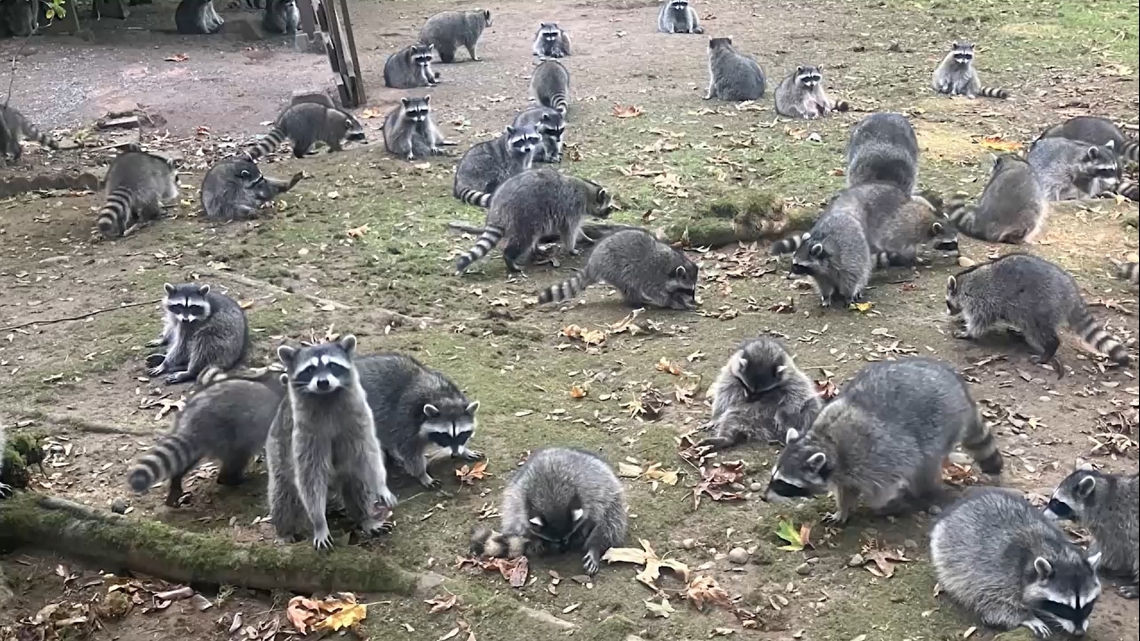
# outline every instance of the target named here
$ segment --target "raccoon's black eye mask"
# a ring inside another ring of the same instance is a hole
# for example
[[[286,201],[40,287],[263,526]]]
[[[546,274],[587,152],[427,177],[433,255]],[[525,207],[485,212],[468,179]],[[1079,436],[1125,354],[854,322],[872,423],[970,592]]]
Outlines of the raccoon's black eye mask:
[[[1050,500],[1047,509],[1061,519],[1075,519],[1076,515],[1069,505],[1054,498]]]
[[[1035,605],[1038,610],[1042,612],[1047,613],[1059,619],[1066,620],[1078,625],[1082,624],[1086,620],[1090,617],[1094,607],[1095,601],[1086,604],[1078,610],[1067,605],[1048,600],[1039,600]]]
[[[770,483],[770,489],[778,495],[789,498],[809,498],[814,496],[814,493],[805,488],[797,486],[779,479],[772,479]]]

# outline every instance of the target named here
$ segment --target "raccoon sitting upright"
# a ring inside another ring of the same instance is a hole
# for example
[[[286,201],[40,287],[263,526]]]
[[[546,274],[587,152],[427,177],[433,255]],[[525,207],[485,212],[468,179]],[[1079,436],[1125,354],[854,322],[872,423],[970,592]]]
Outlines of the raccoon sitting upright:
[[[703,34],[704,30],[700,25],[697,12],[688,0],[665,0],[659,11],[657,27],[658,32],[674,34]]]
[[[131,228],[157,218],[162,210],[163,202],[175,199],[180,195],[173,163],[165,158],[140,151],[128,151],[117,156],[112,162],[106,175],[105,186],[107,201],[100,211],[96,224],[101,234],[108,239],[121,237]]]
[[[1111,146],[1122,159],[1135,163],[1140,161],[1140,140],[1126,136],[1114,122],[1105,118],[1090,116],[1076,116],[1063,123],[1051,126],[1044,131],[1039,138],[1059,137],[1103,147]]]
[[[262,23],[264,30],[269,33],[288,35],[297,33],[301,22],[299,9],[296,0],[267,0]]]
[[[948,215],[960,232],[975,238],[992,242],[1016,244],[1035,242],[1045,227],[1049,206],[1029,164],[1016,156],[1004,155],[996,158],[990,178],[976,206],[967,205],[965,196],[960,194],[951,199],[947,205]]]
[[[555,23],[541,23],[536,35],[532,50],[534,55],[544,58],[560,58],[572,55],[569,35]]]
[[[1100,565],[1108,572],[1125,576],[1129,581],[1118,590],[1127,599],[1137,599],[1140,594],[1140,476],[1133,474],[1128,476],[1103,473],[1089,468],[1075,471],[1063,480],[1054,492],[1045,512],[1049,516],[1060,519],[1071,519],[1088,528],[1095,539],[1089,553],[1101,555]]]
[[[627,523],[624,489],[609,465],[597,454],[578,449],[550,448],[536,451],[512,477],[504,490],[500,506],[503,533],[498,534],[485,527],[476,528],[472,535],[471,548],[476,555],[494,557],[540,556],[548,552],[560,554],[572,551],[585,551],[583,566],[588,575],[598,573],[602,557],[609,548],[622,545],[626,537]]]
[[[563,139],[566,127],[565,116],[560,112],[549,107],[538,106],[526,110],[517,115],[511,125],[517,129],[529,127],[533,127],[542,139],[542,144],[536,148],[533,160],[537,162],[552,163],[560,163],[562,159]]]
[[[384,66],[384,81],[386,87],[406,89],[420,87],[433,87],[438,83],[439,73],[434,71],[431,65],[434,55],[434,45],[418,43],[403,48],[388,57]]]
[[[1085,635],[1095,605],[1101,594],[1101,586],[1096,574],[1099,555],[1088,556],[1068,539],[1058,527],[1021,497],[1009,491],[992,488],[973,492],[940,514],[931,532],[930,553],[936,579],[947,597],[989,626],[1004,631],[1024,626],[1039,638],[1050,638],[1056,628],[1077,636]]]
[[[363,127],[359,121],[350,113],[313,102],[305,102],[292,105],[280,114],[268,134],[245,152],[250,160],[256,160],[274,151],[287,139],[292,143],[293,153],[296,158],[303,158],[317,142],[324,142],[332,152],[342,151],[342,142],[362,142],[366,139]]]
[[[532,75],[530,86],[530,93],[542,106],[554,109],[565,116],[568,110],[570,78],[569,71],[559,62],[555,60],[545,60],[538,64]]]
[[[174,285],[166,283],[163,303],[164,313],[162,334],[147,346],[167,345],[166,354],[152,354],[146,358],[148,376],[166,375],[165,383],[175,384],[194,380],[207,366],[216,366],[229,371],[243,359],[249,340],[249,331],[245,314],[240,305],[230,297],[212,291],[209,285],[189,284]]]
[[[485,208],[490,206],[493,193],[508,179],[531,168],[536,150],[543,143],[542,139],[533,126],[516,127],[508,126],[502,134],[494,139],[476,144],[469,149],[459,161],[453,185],[453,194],[456,198],[469,204]]]
[[[240,156],[222,160],[210,168],[204,177],[201,190],[201,202],[207,219],[226,221],[255,219],[260,208],[281,194],[287,192],[305,177],[303,172],[298,172],[287,182],[263,175],[256,163]]]
[[[1004,89],[983,87],[974,66],[975,48],[974,44],[954,42],[951,49],[933,73],[932,80],[932,88],[940,94],[965,96],[972,99],[979,95],[992,98],[1005,99],[1009,97],[1009,92]]]
[[[435,124],[431,112],[430,96],[422,97],[403,97],[399,106],[390,111],[385,118],[384,135],[385,146],[388,152],[410,161],[443,154],[442,146],[453,144],[446,141]]]
[[[465,47],[472,61],[480,61],[476,49],[478,41],[485,28],[493,24],[490,10],[474,9],[462,11],[447,11],[436,14],[429,18],[422,29],[419,38],[420,42],[433,45],[443,63],[453,63],[458,46]]]
[[[635,307],[650,305],[666,309],[691,310],[696,308],[695,292],[700,270],[685,253],[657,240],[646,231],[633,229],[617,231],[603,238],[592,251],[584,269],[580,274],[560,284],[554,285],[540,292],[539,303],[567,300],[576,296],[592,283],[603,282],[619,290],[628,304]]]
[[[189,35],[205,35],[217,33],[225,22],[217,13],[211,0],[181,0],[177,6],[175,14],[175,20],[178,33]]]
[[[783,79],[775,91],[775,107],[778,114],[791,118],[812,119],[823,117],[833,111],[846,111],[850,108],[846,101],[835,102],[826,93],[823,86],[822,66],[798,66],[793,72]]]
[[[1020,333],[1035,355],[1033,360],[1038,363],[1053,363],[1059,378],[1064,376],[1064,367],[1055,356],[1061,342],[1057,331],[1065,324],[1078,334],[1084,343],[1124,367],[1131,361],[1127,348],[1090,314],[1076,281],[1062,268],[1040,257],[1022,254],[1011,254],[969,268],[948,279],[946,302],[948,311],[958,326],[954,333],[956,338],[975,339],[994,329],[1011,328]]]
[[[576,243],[581,222],[587,215],[602,218],[608,217],[614,207],[612,197],[606,189],[592,181],[562,174],[552,169],[536,169],[526,171],[508,180],[496,191],[485,220],[484,231],[470,250],[456,260],[456,275],[462,275],[470,265],[483,257],[505,237],[507,243],[503,250],[503,257],[509,271],[520,271],[519,263],[531,254],[543,236],[558,233],[563,254],[577,254]]]
[[[748,101],[763,98],[766,88],[766,78],[762,68],[753,57],[739,53],[734,47],[730,37],[710,38],[708,46],[709,66],[709,85],[704,99],[709,100],[715,98],[727,101]]]
[[[15,108],[7,105],[0,105],[0,166],[8,164],[8,158],[13,163],[18,163],[22,156],[22,148],[20,144],[21,140],[30,140],[50,149],[59,149],[59,144],[55,139],[42,133]]]
[[[900,510],[913,502],[926,502],[941,493],[943,461],[959,441],[985,474],[1000,475],[1004,461],[963,379],[945,362],[910,357],[899,361],[874,363],[863,368],[844,388],[840,396],[823,407],[811,428],[804,434],[789,428],[785,447],[775,467],[767,493],[768,501],[820,495],[832,487],[837,497],[837,510],[828,520],[844,524],[862,496],[876,512],[887,513]]]
[[[900,113],[875,113],[866,117],[852,129],[847,148],[847,186],[851,187],[868,182],[888,182],[894,184],[907,194],[913,194],[917,184],[919,165],[919,151],[917,137],[908,119]]]
[[[1121,179],[1121,172],[1116,152],[1110,145],[1104,147],[1053,137],[1038,140],[1031,147],[1027,155],[1028,162],[1047,200],[1056,201],[1092,198],[1111,195],[1117,192]]]
[[[784,442],[790,429],[804,434],[812,425],[821,408],[821,403],[813,382],[799,370],[781,343],[773,339],[762,337],[745,340],[721,370],[710,391],[714,399],[710,426],[714,434],[697,444],[719,450],[749,441]]]

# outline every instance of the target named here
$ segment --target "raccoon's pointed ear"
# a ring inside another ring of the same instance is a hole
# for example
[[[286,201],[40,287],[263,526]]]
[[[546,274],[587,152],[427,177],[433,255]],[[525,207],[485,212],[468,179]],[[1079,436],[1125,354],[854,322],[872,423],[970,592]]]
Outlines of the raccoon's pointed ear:
[[[674,276],[678,278],[684,278],[688,275],[684,265],[679,265],[674,272]]]
[[[207,296],[210,292],[211,289],[209,284],[202,284],[198,289],[199,294],[202,296]]]
[[[1039,582],[1047,580],[1053,576],[1054,572],[1053,566],[1048,560],[1043,557],[1037,557],[1034,562],[1034,568],[1037,574]]]
[[[163,287],[165,292],[169,295],[174,293],[176,289],[174,285],[170,283],[164,283]]]
[[[823,247],[821,243],[816,243],[811,247],[809,251],[810,255],[814,257],[818,257],[822,256],[823,252]]]
[[[781,375],[788,369],[788,365],[784,364],[780,364],[782,365],[778,365],[775,369],[775,373],[778,375]]]
[[[951,294],[955,294],[957,292],[958,284],[957,278],[952,275],[948,278],[947,285],[947,292]]]
[[[297,351],[294,347],[287,345],[280,345],[277,350],[277,355],[282,364],[287,367],[291,367],[295,358]]]
[[[355,336],[351,334],[349,334],[342,337],[339,341],[340,347],[352,358],[357,346],[357,340]]]
[[[793,428],[787,431],[785,441],[785,445],[789,445],[801,438],[799,431]]]
[[[1109,140],[1104,146],[1111,150],[1115,150],[1115,141],[1113,140]]]
[[[815,473],[819,473],[827,463],[827,457],[825,453],[821,452],[817,452],[807,459],[806,463]]]
[[[1098,550],[1098,552],[1088,557],[1087,561],[1092,570],[1096,572],[1100,565],[1102,558],[1102,552]]]
[[[505,133],[509,136],[514,135],[516,132],[516,128],[511,125],[508,125],[505,129]]]
[[[735,376],[739,376],[748,366],[748,361],[742,354],[737,354],[731,359],[730,370]]]
[[[571,511],[571,517],[573,522],[577,522],[581,520],[584,516],[584,510],[580,508],[576,508]]]
[[[423,412],[426,417],[430,419],[438,417],[440,414],[440,410],[435,406],[429,403],[423,406]]]
[[[282,385],[288,385],[289,381],[289,379],[288,374],[282,372],[279,376],[279,380]]]
[[[543,521],[540,517],[536,516],[529,519],[529,522],[533,525],[539,527],[543,527]]]
[[[609,198],[608,191],[604,188],[600,188],[597,193],[596,200],[599,203],[605,203]]]
[[[1086,498],[1094,492],[1097,484],[1097,480],[1095,476],[1089,475],[1080,479],[1077,486],[1077,494],[1079,498]]]
[[[952,43],[952,49],[956,49],[959,48],[959,43],[956,41]]]
[[[1086,152],[1086,158],[1089,160],[1096,160],[1100,159],[1101,155],[1099,149],[1095,146],[1090,146]]]
[[[426,95],[422,98],[425,104],[430,104],[431,99],[431,95]]]
[[[803,72],[804,71],[804,67],[802,66],[797,66],[796,71],[797,74],[799,74]]]
[[[934,234],[942,234],[944,230],[944,227],[942,223],[937,221],[932,224],[932,230]]]
[[[402,106],[406,108],[409,104],[411,100],[407,97],[403,97],[402,96],[401,101]]]
[[[476,413],[480,405],[479,401],[473,401],[468,404],[465,409],[465,413],[472,416]]]
[[[1084,461],[1075,469],[1078,471],[1095,471],[1096,468],[1088,461]]]

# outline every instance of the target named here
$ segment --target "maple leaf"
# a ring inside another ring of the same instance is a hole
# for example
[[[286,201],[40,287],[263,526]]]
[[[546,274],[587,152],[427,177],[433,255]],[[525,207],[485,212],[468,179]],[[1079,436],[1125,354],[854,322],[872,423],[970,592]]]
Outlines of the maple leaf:
[[[835,398],[839,395],[839,390],[832,380],[829,377],[828,379],[818,380],[814,381],[817,394],[821,400],[827,401]]]
[[[701,480],[693,491],[695,510],[699,505],[702,495],[706,495],[714,501],[731,500],[740,500],[745,498],[740,491],[729,489],[729,485],[739,485],[744,479],[744,461],[727,461],[708,468],[700,467]]]
[[[732,599],[727,592],[713,578],[706,576],[695,578],[686,589],[686,598],[692,602],[699,610],[703,610],[706,603],[712,603],[728,609],[733,609]]]
[[[318,630],[330,631],[337,632],[355,626],[367,618],[367,605],[354,603],[340,603],[338,609],[330,614],[323,620],[313,627]]]
[[[643,112],[641,108],[634,105],[623,106],[615,104],[613,111],[613,115],[618,118],[633,118],[641,116]]]
[[[675,613],[676,611],[669,603],[668,599],[663,596],[660,605],[651,600],[647,600],[644,602],[647,610],[654,616],[660,618],[669,618],[671,614]]]
[[[786,521],[781,521],[778,525],[775,535],[787,543],[787,545],[779,546],[779,550],[795,552],[804,550],[805,545],[800,535],[800,530],[795,527],[793,523]]]
[[[315,601],[301,596],[296,596],[291,599],[287,607],[286,615],[291,625],[301,634],[307,634],[312,623],[316,618],[319,608]]]
[[[425,603],[431,606],[430,614],[436,614],[451,610],[458,602],[458,596],[453,594],[449,598],[445,599],[439,597],[429,600],[425,600]]]
[[[866,569],[873,574],[882,578],[889,578],[893,577],[897,564],[902,563],[908,563],[912,561],[906,558],[901,552],[893,552],[889,550],[884,550],[872,545],[867,545],[863,547],[862,555],[866,563],[874,563],[874,567],[867,566]]]
[[[1014,152],[1019,150],[1024,146],[1018,141],[1005,140],[999,135],[994,136],[987,136],[982,139],[981,144],[984,148],[1006,152]]]
[[[476,480],[483,480],[484,478],[492,475],[486,471],[488,461],[485,460],[477,462],[470,466],[465,465],[455,471],[455,474],[462,484],[470,485],[474,485]]]
[[[660,559],[647,540],[638,540],[643,549],[631,548],[611,548],[603,555],[602,560],[611,563],[622,562],[646,566],[636,575],[636,579],[655,591],[659,590],[656,582],[660,575],[662,569],[668,569],[679,575],[683,581],[688,582],[689,570],[688,566],[676,559]]]
[[[567,337],[577,339],[588,345],[600,345],[606,341],[606,334],[599,330],[591,330],[583,328],[577,325],[571,325],[562,329],[562,334]]]

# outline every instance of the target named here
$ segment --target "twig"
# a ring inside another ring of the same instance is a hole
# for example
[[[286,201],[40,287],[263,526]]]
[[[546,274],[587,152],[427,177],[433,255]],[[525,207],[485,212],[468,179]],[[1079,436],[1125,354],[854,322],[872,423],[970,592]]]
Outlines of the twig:
[[[281,287],[265,281],[233,273],[221,271],[203,270],[200,273],[224,280],[227,279],[245,286],[271,291],[281,295],[298,295],[319,306],[344,309],[353,309],[354,306],[305,293],[291,292]]]
[[[45,415],[40,418],[46,423],[74,429],[83,432],[97,434],[118,434],[136,436],[151,436],[156,430],[147,431],[143,430],[133,430],[96,422],[73,416],[63,415]]]
[[[37,28],[32,30],[24,39],[24,41],[13,55],[11,63],[10,78],[4,105],[5,110],[8,107],[10,100],[14,83],[15,72],[17,59],[24,49],[32,37],[39,29],[38,25]],[[45,28],[49,28],[54,20],[49,20]],[[74,9],[74,5],[70,8]],[[33,9],[38,11],[38,8]]]
[[[98,309],[79,315],[59,318],[40,320],[34,320],[0,328],[0,332],[13,330],[34,325],[43,325],[80,320],[100,314],[129,308],[155,304],[161,302],[163,298],[139,302],[122,304],[115,307],[110,307]]]

